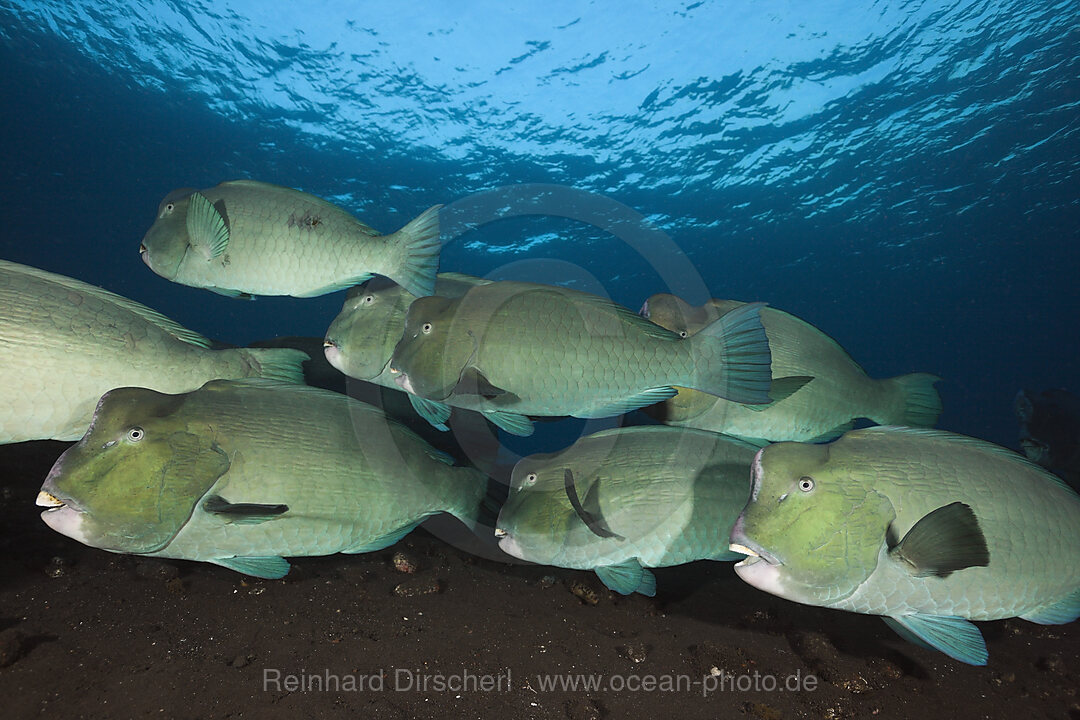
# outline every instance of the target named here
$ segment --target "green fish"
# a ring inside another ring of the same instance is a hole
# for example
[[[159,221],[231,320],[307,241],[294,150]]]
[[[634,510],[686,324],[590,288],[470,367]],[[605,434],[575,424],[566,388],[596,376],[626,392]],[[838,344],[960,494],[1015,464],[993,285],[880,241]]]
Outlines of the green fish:
[[[763,448],[753,461],[751,497],[731,532],[731,549],[751,556],[735,567],[742,580],[762,590],[801,603],[882,616],[902,637],[970,664],[985,665],[988,654],[981,633],[970,621],[1018,617],[1041,624],[1063,624],[1080,617],[1080,497],[1058,478],[1013,452],[980,440],[941,431],[892,427],[876,427],[850,432],[829,445],[782,443]]]
[[[302,364],[309,356],[295,349],[242,349],[211,350],[211,341],[143,305],[81,281],[7,261],[0,261],[0,364],[4,369],[4,381],[0,389],[0,444],[42,439],[78,440],[89,426],[97,400],[107,391],[120,386],[141,386],[171,393],[190,391],[215,378],[265,377],[302,383]]]
[[[392,545],[428,516],[446,511],[472,527],[486,489],[486,476],[471,468],[449,466],[447,458],[373,407],[327,390],[265,381],[214,381],[191,393],[170,395],[140,388],[119,388],[103,395],[88,433],[57,460],[37,497],[44,521],[54,530],[90,546],[114,552],[211,562],[256,577],[279,578],[290,570],[284,557],[370,552]]]
[[[568,416],[598,418],[622,414],[673,397],[676,386],[689,387],[744,403],[767,403],[770,379],[768,343],[758,315],[760,305],[750,304],[724,316],[687,342],[608,299],[560,287],[518,282],[495,282],[471,288],[460,298],[423,297],[413,302],[408,310],[404,334],[396,346],[390,367],[400,387],[421,398],[453,405],[467,401],[490,417],[499,412],[502,426],[516,423],[528,435],[530,416]]]
[[[332,366],[349,377],[401,391],[389,366],[393,351],[403,332],[408,308],[417,297],[400,286],[386,280],[375,278],[350,290],[341,310],[328,329],[323,344],[325,357]],[[457,273],[440,273],[436,278],[435,295],[450,298],[460,297],[472,287],[490,282],[481,278]],[[450,408],[445,404],[432,402],[411,394],[406,394],[417,413],[438,429],[447,430],[445,423],[450,414]]]
[[[748,497],[747,473],[757,448],[740,440],[705,431],[661,426],[642,426],[603,431],[580,439],[572,446],[558,453],[532,455],[519,460],[512,473],[510,496],[501,510],[495,531],[503,552],[528,561],[567,568],[594,570],[606,586],[619,593],[655,595],[655,578],[646,568],[677,565],[701,559],[734,560],[743,556],[728,550],[729,533]]]
[[[943,408],[934,384],[941,379],[928,373],[916,373],[885,379],[871,379],[837,342],[807,322],[770,306],[760,312],[772,354],[772,404],[749,406],[680,387],[678,395],[659,406],[654,414],[667,424],[722,432],[759,443],[785,441],[819,442],[834,439],[854,427],[856,419],[867,418],[878,424],[933,427]],[[731,300],[714,300],[695,308],[674,295],[658,294],[648,298],[639,314],[685,338],[730,312],[745,305]]]
[[[173,282],[206,289],[228,296],[275,295],[314,297],[360,284],[376,273],[390,278],[418,296],[432,294],[440,250],[438,212],[440,206],[433,206],[394,234],[382,235],[337,206],[299,190],[248,180],[235,180],[202,191],[188,188],[170,192],[159,205],[156,221],[145,235],[139,250],[144,261],[154,272]]]

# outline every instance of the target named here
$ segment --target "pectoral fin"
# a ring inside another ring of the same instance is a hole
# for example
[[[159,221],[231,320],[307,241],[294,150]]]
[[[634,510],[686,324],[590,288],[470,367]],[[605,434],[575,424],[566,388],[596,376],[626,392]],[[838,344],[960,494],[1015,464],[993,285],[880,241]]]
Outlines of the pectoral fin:
[[[565,491],[572,506],[579,517],[596,536],[603,538],[614,538],[621,540],[626,539],[611,530],[600,511],[597,493],[600,482],[598,478],[586,494],[584,504],[579,499],[573,474],[571,470],[567,468],[564,472],[564,479]]]
[[[631,559],[615,565],[594,568],[594,571],[602,582],[610,589],[621,594],[626,595],[637,592],[650,597],[656,596],[656,581],[652,573],[642,567],[636,559]]]
[[[449,427],[445,424],[451,413],[450,407],[442,403],[426,399],[411,393],[407,393],[409,400],[415,412],[435,428],[441,431],[448,431]]]
[[[254,296],[248,293],[232,289],[207,286],[206,289],[223,296],[236,299],[249,300],[255,300]]]
[[[454,392],[458,394],[469,395],[478,395],[490,399],[510,394],[504,389],[493,385],[482,372],[470,366],[463,371]]]
[[[985,539],[975,515],[970,506],[960,502],[955,502],[930,512],[918,521],[891,551],[889,555],[906,564],[916,577],[936,576],[944,578],[956,571],[969,567],[989,565],[989,554]]]
[[[936,649],[957,660],[973,665],[986,665],[988,654],[981,633],[971,622],[959,617],[916,614],[886,617],[885,621],[902,637],[919,645]]]
[[[279,517],[288,511],[288,506],[284,504],[236,503],[229,502],[219,495],[214,494],[207,497],[202,504],[203,510],[218,516],[231,524],[259,524]]]
[[[189,245],[208,261],[218,257],[223,253],[229,243],[229,228],[221,214],[207,198],[198,191],[191,194],[186,219],[186,225]]]
[[[528,417],[520,414],[503,411],[482,411],[484,417],[501,429],[513,435],[523,437],[528,437],[532,435],[534,431],[533,423]]]
[[[289,571],[290,565],[284,558],[275,556],[267,557],[239,557],[210,559],[210,562],[220,565],[229,569],[247,575],[267,579],[278,579],[285,576]]]

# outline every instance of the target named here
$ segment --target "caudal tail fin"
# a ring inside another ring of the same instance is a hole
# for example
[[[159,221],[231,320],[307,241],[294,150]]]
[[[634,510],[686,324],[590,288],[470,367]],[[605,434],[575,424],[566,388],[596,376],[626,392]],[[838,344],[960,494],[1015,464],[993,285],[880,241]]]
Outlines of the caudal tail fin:
[[[768,339],[759,315],[765,303],[749,303],[732,310],[708,325],[686,341],[692,343],[696,368],[696,381],[692,388],[742,404],[765,404],[771,402],[769,395],[771,384],[771,356]]]
[[[489,477],[473,467],[462,466],[453,468],[455,501],[447,511],[475,532],[488,524],[493,526],[494,520],[498,513],[497,507],[488,497]]]
[[[436,274],[438,268],[441,245],[439,237],[439,211],[442,205],[437,205],[428,209],[394,234],[396,241],[404,247],[405,258],[401,268],[391,279],[417,298],[434,294]]]
[[[902,417],[871,418],[882,424],[896,424],[914,427],[934,427],[943,409],[942,402],[934,384],[942,378],[928,373],[914,373],[886,379],[882,381],[892,386],[892,391],[902,398]],[[900,409],[901,403],[897,402],[892,405]]]
[[[240,348],[234,351],[242,355],[251,369],[247,376],[270,379],[292,383],[304,384],[303,363],[311,359],[308,354],[300,350],[284,348]]]

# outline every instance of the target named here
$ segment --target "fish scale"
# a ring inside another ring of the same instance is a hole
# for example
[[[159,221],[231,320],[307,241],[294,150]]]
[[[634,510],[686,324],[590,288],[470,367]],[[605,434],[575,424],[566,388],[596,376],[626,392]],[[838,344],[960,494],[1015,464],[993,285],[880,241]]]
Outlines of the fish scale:
[[[706,387],[717,393],[739,392],[745,402],[765,402],[768,379],[768,345],[759,321],[751,311],[739,316],[745,322],[722,339],[707,333],[689,343],[602,298],[558,287],[502,281],[472,288],[462,297],[451,301],[420,299],[409,307],[404,335],[395,349],[391,365],[409,379],[413,392],[430,400],[459,404],[464,394],[452,384],[467,371],[474,371],[505,394],[473,402],[481,409],[501,410],[523,415],[596,417],[613,415],[656,400],[652,398],[634,400],[647,391],[663,391],[674,385]],[[740,383],[738,391],[728,388]]]
[[[131,387],[103,398],[92,430],[57,461],[42,489],[45,522],[80,541],[114,551],[212,562],[262,577],[279,577],[289,569],[281,557],[367,551],[393,543],[428,515],[447,511],[472,527],[486,489],[486,477],[473,468],[455,468],[415,434],[387,418],[381,410],[334,392],[263,381],[218,381],[186,395],[169,396]],[[147,437],[130,451],[114,443],[133,423],[143,428]],[[162,491],[139,492],[140,478],[161,475]],[[195,441],[198,453],[182,455],[172,443]],[[150,524],[130,519],[138,512],[159,518]],[[97,460],[118,457],[103,475]],[[245,515],[234,507],[266,508]],[[109,497],[124,497],[123,503],[110,502]]]
[[[732,547],[755,555],[735,567],[740,577],[758,588],[803,603],[884,616],[906,637],[911,636],[967,663],[984,664],[987,656],[980,634],[968,621],[1019,617],[1042,623],[1068,622],[1080,615],[1080,497],[1062,481],[1017,454],[983,441],[940,431],[877,426],[848,433],[829,445],[778,443],[763,449],[754,463],[753,495],[731,533]]]
[[[497,520],[503,550],[528,561],[579,569],[604,569],[628,565],[638,568],[676,565],[700,559],[732,559],[726,551],[727,533],[748,498],[746,474],[756,449],[747,443],[704,431],[656,426],[607,430],[582,438],[562,452],[524,457],[513,469],[511,493]],[[582,517],[573,506],[566,488],[566,471],[570,470],[576,492],[593,517]],[[642,587],[613,584],[603,573],[604,582],[619,592],[643,591]],[[590,521],[601,522],[615,537],[599,536]]]
[[[226,182],[201,191],[174,191],[161,202],[157,219],[144,238],[141,251],[144,261],[156,272],[175,282],[229,294],[316,296],[359,284],[374,274],[386,275],[421,295],[431,294],[438,261],[438,205],[428,210],[397,232],[382,236],[338,206],[301,191],[260,182],[243,180]]]
[[[903,603],[912,610],[927,612],[929,607],[945,614],[960,614],[980,621],[1019,615],[1034,608],[1034,598],[1042,594],[1059,595],[1080,584],[1080,570],[1074,564],[1050,562],[1045,572],[1034,578],[1030,573],[1031,547],[1052,558],[1068,558],[1080,549],[1077,502],[1066,493],[1054,493],[1045,498],[1027,496],[1020,491],[1025,485],[1012,483],[1007,473],[1011,466],[1005,463],[1000,471],[984,470],[985,485],[974,485],[959,478],[952,465],[943,468],[925,467],[931,452],[922,449],[923,467],[908,462],[905,477],[911,479],[917,471],[927,476],[922,482],[898,481],[893,474],[875,479],[875,484],[896,498],[897,518],[894,524],[900,538],[921,518],[946,500],[965,502],[975,510],[987,541],[992,564],[986,568],[972,568],[954,573],[947,583],[913,579],[893,563],[883,565],[890,570],[874,578],[865,585],[865,594],[895,582],[894,598],[902,596],[906,587],[912,596]],[[1072,527],[1073,546],[1069,546],[1062,535],[1042,532],[1030,540],[1039,544],[1017,547],[1017,538],[1025,540],[1026,528]],[[856,593],[849,601],[860,606],[858,611],[874,614],[888,614],[889,607]],[[969,450],[945,446],[956,455],[952,462],[963,462],[966,456],[982,461],[982,457]],[[979,610],[971,614],[958,612],[966,604],[978,605]],[[1020,576],[1030,577],[1028,583],[1015,587],[1011,580]],[[873,462],[887,464],[893,457],[889,455],[878,455]],[[1012,588],[1008,594],[994,593],[994,589],[1003,585]],[[847,609],[844,602],[834,606]]]
[[[208,349],[209,341],[144,306],[94,286],[70,278],[10,262],[0,260],[0,363],[5,369],[5,381],[0,391],[0,443],[39,439],[77,440],[87,430],[97,401],[107,390],[132,384],[171,393],[192,390],[213,379],[247,377],[265,373],[275,377],[300,379],[306,354],[295,350]]]
[[[761,316],[772,352],[772,373],[774,378],[803,377],[814,379],[789,396],[780,398],[767,408],[752,408],[685,388],[655,412],[668,424],[714,430],[746,438],[775,441],[814,441],[836,437],[857,418],[865,417],[882,424],[933,425],[941,411],[941,404],[933,385],[938,377],[921,373],[880,380],[870,378],[839,344],[810,324],[777,308],[763,308]],[[670,330],[694,335],[711,322],[746,303],[729,300],[711,300],[703,306],[691,306],[674,295],[656,294],[645,302],[640,314]]]
[[[268,205],[263,197],[242,190],[234,194],[216,193],[211,189],[204,193],[212,203],[227,197],[231,235],[228,249],[230,275],[240,287],[265,286],[264,294],[288,294],[287,290],[298,285],[307,287],[325,284],[326,277],[336,277],[356,267],[365,267],[385,275],[396,258],[390,258],[385,264],[370,257],[358,243],[345,244],[342,240],[358,233],[378,238],[376,231],[338,210],[303,201],[296,201],[290,193]],[[305,216],[320,217],[320,223],[312,229],[296,223],[295,218]],[[209,282],[221,276],[210,271],[209,265],[206,273],[192,274],[190,278]],[[284,208],[278,202],[290,202]]]

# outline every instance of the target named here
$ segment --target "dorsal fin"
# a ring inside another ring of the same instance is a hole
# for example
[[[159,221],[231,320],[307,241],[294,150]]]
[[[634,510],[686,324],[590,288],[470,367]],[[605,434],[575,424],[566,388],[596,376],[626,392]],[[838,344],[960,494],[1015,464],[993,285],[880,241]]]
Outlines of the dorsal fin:
[[[0,260],[0,269],[8,269],[32,277],[50,282],[70,290],[83,293],[114,305],[134,314],[157,327],[180,341],[203,348],[210,348],[211,344],[210,340],[163,315],[139,303],[99,287],[69,277],[8,261]]]

